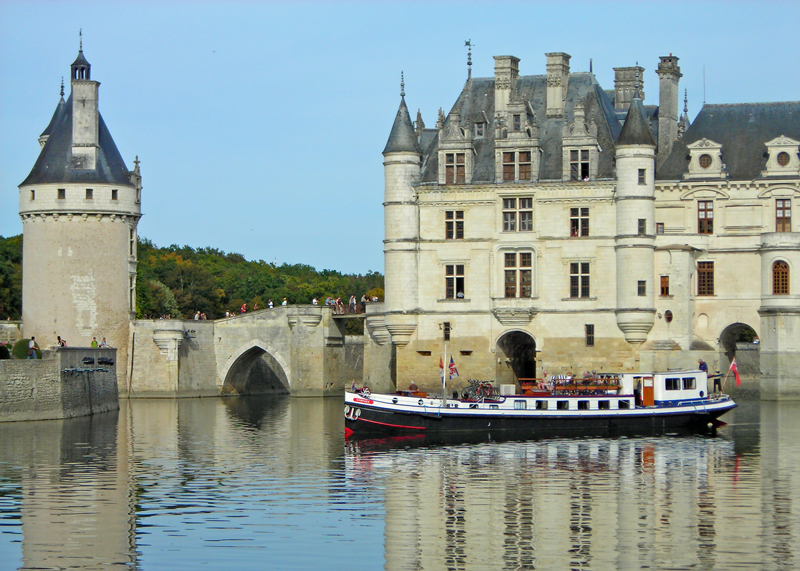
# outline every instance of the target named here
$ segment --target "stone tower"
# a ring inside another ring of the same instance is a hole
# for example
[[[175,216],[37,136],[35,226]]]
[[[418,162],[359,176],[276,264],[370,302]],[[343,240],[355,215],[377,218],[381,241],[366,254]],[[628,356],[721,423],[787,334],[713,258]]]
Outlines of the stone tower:
[[[418,297],[418,265],[419,223],[415,198],[415,184],[419,181],[420,171],[421,149],[412,125],[404,97],[404,90],[401,86],[401,102],[387,143],[383,152],[385,181],[384,204],[385,236],[384,244],[385,264],[385,324],[391,334],[393,347],[407,345],[416,328],[416,310],[419,306]]]
[[[110,345],[117,348],[120,392],[124,394],[129,322],[135,311],[135,286],[137,226],[141,213],[141,178],[137,159],[134,171],[128,170],[99,112],[98,103],[99,83],[91,79],[91,66],[84,56],[82,46],[71,68],[71,94],[65,103],[63,93],[51,121],[39,139],[42,149],[33,169],[19,187],[19,211],[23,224],[23,323],[26,336],[35,335],[41,346],[53,345],[58,334],[72,346],[89,346],[93,337],[106,337]]]
[[[629,343],[643,343],[653,326],[655,313],[654,273],[655,222],[654,199],[655,153],[656,146],[645,115],[641,95],[637,85],[621,132],[616,143],[617,187],[615,195],[616,223],[615,249],[616,253],[616,285],[617,305],[616,314],[618,326]]]
[[[679,58],[671,54],[667,56],[660,56],[660,61],[656,72],[660,79],[659,102],[658,165],[660,166],[667,158],[678,135],[678,129],[679,81],[682,76],[678,62]]]

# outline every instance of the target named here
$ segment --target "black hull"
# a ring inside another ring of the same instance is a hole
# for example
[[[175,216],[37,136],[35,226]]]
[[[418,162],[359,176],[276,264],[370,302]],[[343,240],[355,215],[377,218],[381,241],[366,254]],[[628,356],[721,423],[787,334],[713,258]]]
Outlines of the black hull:
[[[737,405],[733,404],[730,408],[699,412],[693,409],[669,411],[654,409],[644,409],[624,414],[590,415],[559,417],[555,415],[545,416],[506,416],[490,418],[478,415],[450,415],[446,417],[433,413],[425,414],[403,413],[361,406],[358,420],[346,419],[345,430],[348,438],[420,437],[426,440],[474,439],[478,441],[584,436],[656,435],[670,433],[690,433],[709,432],[719,424],[718,417]]]

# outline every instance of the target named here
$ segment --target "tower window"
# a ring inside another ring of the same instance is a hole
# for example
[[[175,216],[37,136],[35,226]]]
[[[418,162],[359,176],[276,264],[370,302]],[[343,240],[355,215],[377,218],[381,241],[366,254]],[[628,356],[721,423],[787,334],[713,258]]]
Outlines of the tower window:
[[[646,280],[639,280],[637,284],[637,290],[638,296],[642,297],[647,295],[646,290]]]
[[[713,234],[713,201],[698,201],[698,234]]]
[[[35,200],[35,190],[32,189],[31,192],[30,196],[30,200]]]
[[[642,236],[647,234],[646,233],[646,219],[638,219],[638,235]]]
[[[446,225],[446,239],[450,240],[455,239],[464,239],[464,211],[445,211]]]
[[[660,296],[670,296],[669,289],[669,276],[660,276]]]
[[[116,189],[112,189],[111,194],[111,199],[114,200],[118,200],[118,190]]]
[[[451,323],[449,322],[444,322],[443,325],[443,337],[444,341],[449,341],[451,337]]]
[[[62,200],[65,199],[65,193],[66,193],[65,189],[58,189],[58,193],[57,195],[58,199]]]
[[[571,237],[584,237],[589,236],[589,207],[584,208],[571,208],[570,213]]]
[[[778,199],[776,202],[776,232],[791,232],[791,199]]]
[[[656,223],[656,234],[661,235],[665,234],[664,233],[664,223]]]
[[[698,262],[698,288],[697,293],[699,296],[706,295],[714,295],[714,262]]]
[[[787,263],[783,261],[776,261],[773,265],[773,295],[788,295],[790,291],[789,284],[789,267]]]
[[[638,184],[641,185],[645,185],[646,183],[646,169],[638,169]]]
[[[504,257],[504,275],[505,297],[510,298],[520,297],[521,298],[530,298],[532,294],[532,255],[529,251],[520,253],[506,253]]]
[[[587,347],[593,347],[595,339],[594,338],[594,324],[585,324],[585,338]]]
[[[88,199],[93,199],[93,189],[86,189],[86,193],[85,198]]]
[[[462,264],[445,265],[446,281],[446,299],[464,299],[464,265]]]
[[[574,181],[589,181],[589,150],[570,150],[570,179]]]
[[[466,175],[465,158],[465,153],[446,153],[446,184],[464,184]]]
[[[570,264],[570,298],[586,298],[590,297],[590,264],[587,262],[574,262]]]

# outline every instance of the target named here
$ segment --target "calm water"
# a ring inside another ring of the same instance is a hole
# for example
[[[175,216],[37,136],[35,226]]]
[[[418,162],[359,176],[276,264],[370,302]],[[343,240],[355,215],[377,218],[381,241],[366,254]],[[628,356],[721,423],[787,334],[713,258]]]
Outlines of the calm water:
[[[413,441],[383,448],[343,442],[343,403],[338,399],[202,399],[124,402],[119,413],[74,420],[0,425],[0,569],[331,569],[439,570],[454,569],[800,569],[800,404],[760,403],[754,396],[739,395],[740,408],[724,417],[730,423],[714,436],[550,440],[423,447]]]

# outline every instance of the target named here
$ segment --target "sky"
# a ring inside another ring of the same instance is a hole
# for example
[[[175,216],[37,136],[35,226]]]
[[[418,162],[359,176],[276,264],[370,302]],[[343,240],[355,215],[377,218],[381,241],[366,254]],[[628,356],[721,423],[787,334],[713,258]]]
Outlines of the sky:
[[[546,52],[568,52],[572,71],[588,71],[591,59],[596,77],[604,89],[614,89],[614,67],[644,66],[645,104],[658,104],[657,58],[672,53],[680,58],[682,92],[687,88],[691,120],[704,104],[800,100],[800,1],[709,2],[407,2],[111,1],[0,0],[0,236],[13,236],[23,231],[18,214],[18,186],[32,169],[40,150],[38,139],[58,104],[61,78],[68,82],[82,29],[84,55],[92,66],[92,79],[100,81],[100,111],[129,169],[138,155],[143,177],[141,235],[159,246],[211,247],[244,255],[249,260],[306,265],[349,273],[383,272],[383,151],[400,102],[400,74],[404,73],[406,101],[413,117],[419,108],[427,127],[434,127],[439,108],[450,111],[467,77],[466,39],[473,44],[473,77],[493,77],[495,54],[520,57],[520,75],[545,74]]]

